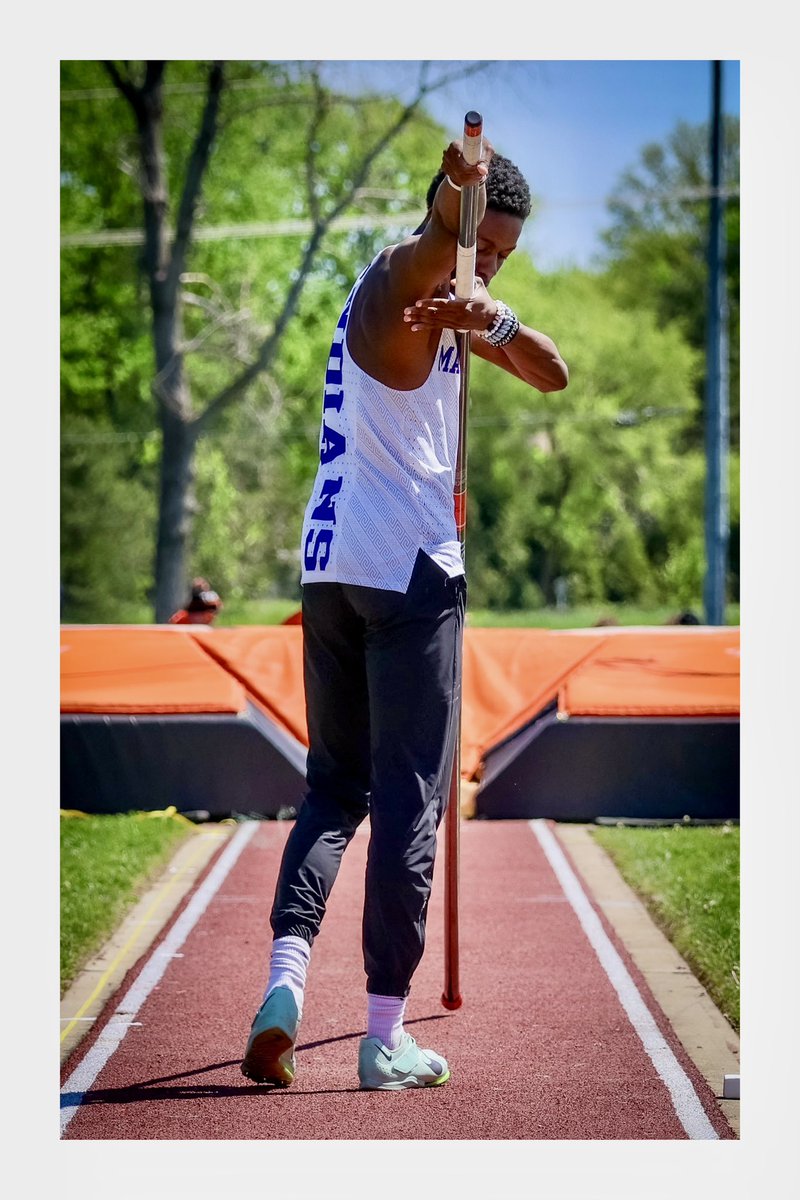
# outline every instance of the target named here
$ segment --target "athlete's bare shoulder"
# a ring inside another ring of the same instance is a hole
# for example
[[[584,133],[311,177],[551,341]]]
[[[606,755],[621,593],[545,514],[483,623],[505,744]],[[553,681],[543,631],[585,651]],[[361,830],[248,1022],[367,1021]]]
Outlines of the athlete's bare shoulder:
[[[452,142],[445,151],[442,160],[442,170],[455,188],[441,180],[425,219],[417,231],[378,255],[363,280],[355,299],[348,324],[347,343],[352,359],[366,372],[388,386],[406,390],[420,386],[429,375],[440,338],[440,330],[412,329],[404,317],[405,309],[422,298],[447,297],[451,278],[455,269],[460,210],[459,190],[465,185],[481,184],[488,173],[493,148],[484,141],[484,158],[477,164],[466,163],[460,142]],[[485,209],[485,190],[481,189],[478,204],[479,220]]]
[[[408,281],[408,267],[418,235],[412,235],[402,242],[385,248],[375,259],[364,277],[354,300],[348,324],[347,343],[351,357],[362,370],[385,385],[402,390],[408,390],[421,385],[429,374],[439,337],[438,333],[422,337],[412,333],[403,318],[404,309],[412,296],[416,297],[413,280]]]

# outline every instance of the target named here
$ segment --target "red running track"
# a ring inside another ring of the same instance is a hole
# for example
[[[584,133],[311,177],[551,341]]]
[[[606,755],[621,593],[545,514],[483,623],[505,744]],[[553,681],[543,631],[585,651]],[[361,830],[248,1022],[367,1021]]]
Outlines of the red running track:
[[[66,1139],[186,1140],[397,1139],[647,1139],[734,1138],[711,1091],[678,1042],[636,967],[584,894],[567,858],[567,876],[557,874],[544,848],[557,842],[557,826],[523,821],[470,821],[461,827],[461,1009],[449,1013],[440,1004],[443,976],[443,848],[431,900],[426,953],[413,981],[405,1023],[420,1043],[448,1056],[453,1078],[442,1088],[396,1093],[360,1092],[356,1072],[358,1038],[364,1034],[365,996],[359,939],[367,833],[357,835],[347,853],[311,961],[294,1085],[282,1091],[253,1085],[238,1070],[253,1014],[264,992],[270,935],[267,916],[288,824],[262,821],[237,828],[151,953],[131,971],[95,1026],[65,1064],[62,1076],[62,1137]],[[627,1012],[584,927],[587,921],[606,948],[605,957],[627,991]],[[584,925],[568,895],[571,877],[585,901]],[[666,1065],[666,1086],[632,1021],[639,1022],[656,1061]],[[167,965],[146,996],[145,981],[158,960]],[[239,853],[200,915],[195,916],[222,870]]]

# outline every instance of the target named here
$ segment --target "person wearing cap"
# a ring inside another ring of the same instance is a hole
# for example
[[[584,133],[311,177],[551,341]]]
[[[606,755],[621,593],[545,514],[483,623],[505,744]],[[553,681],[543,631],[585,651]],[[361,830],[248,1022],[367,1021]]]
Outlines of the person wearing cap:
[[[178,610],[169,618],[169,623],[180,624],[211,624],[222,607],[222,602],[217,592],[212,589],[208,581],[200,576],[192,580],[190,596],[185,607]]]

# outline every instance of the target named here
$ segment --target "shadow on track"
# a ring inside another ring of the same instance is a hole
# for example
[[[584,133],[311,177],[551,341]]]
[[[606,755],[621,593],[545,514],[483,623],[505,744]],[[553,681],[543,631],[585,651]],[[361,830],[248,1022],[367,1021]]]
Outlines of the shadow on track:
[[[170,1087],[159,1086],[221,1069],[240,1066],[241,1060],[237,1058],[206,1065],[192,1070],[146,1080],[122,1087],[92,1090],[85,1093],[70,1092],[61,1094],[61,1108],[102,1104],[129,1104],[143,1101],[174,1100],[192,1100],[200,1098],[213,1098],[279,1095],[283,1097],[357,1093],[361,1090],[357,1087],[314,1090],[306,1090],[261,1084],[245,1083],[239,1086],[213,1084],[181,1085]],[[361,1030],[296,1046],[297,1053],[338,1042],[355,1040],[365,1036],[365,1031]],[[448,1012],[407,1020],[404,1025],[412,1025],[449,1017]]]
[[[62,1108],[78,1105],[85,1107],[96,1105],[122,1105],[140,1102],[171,1101],[257,1096],[261,1097],[280,1096],[287,1099],[318,1095],[360,1093],[358,1086],[304,1091],[300,1089],[251,1084],[241,1086],[219,1085],[176,1087],[162,1088],[144,1084],[108,1089],[102,1089],[86,1093],[65,1093],[61,1098]]]
[[[363,1038],[366,1034],[366,1029],[354,1032],[297,1045],[295,1049],[297,1053],[333,1043]],[[448,1013],[437,1013],[429,1016],[416,1018],[404,1021],[404,1027],[429,1021],[442,1019],[452,1015]]]

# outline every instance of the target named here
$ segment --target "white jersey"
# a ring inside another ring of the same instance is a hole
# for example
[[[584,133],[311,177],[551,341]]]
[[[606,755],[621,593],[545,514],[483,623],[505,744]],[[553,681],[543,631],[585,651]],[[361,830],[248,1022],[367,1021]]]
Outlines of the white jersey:
[[[352,289],[336,328],[325,377],[318,474],[305,513],[301,545],[302,583],[335,582],[406,592],[420,547],[452,578],[465,570],[456,528],[453,499],[459,416],[459,367],[455,332],[443,330],[429,376],[419,388],[403,391],[379,383],[354,363],[347,349],[347,327],[353,299],[369,267],[364,269]]]

